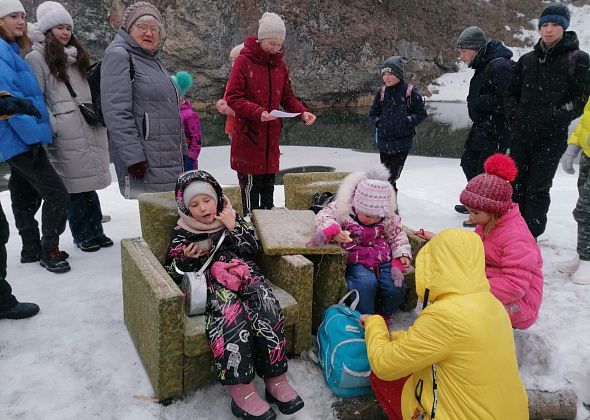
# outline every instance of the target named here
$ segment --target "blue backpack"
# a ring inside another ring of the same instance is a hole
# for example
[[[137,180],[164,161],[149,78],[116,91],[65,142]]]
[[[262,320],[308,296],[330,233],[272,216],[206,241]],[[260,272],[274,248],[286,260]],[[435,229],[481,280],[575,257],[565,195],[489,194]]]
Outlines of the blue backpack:
[[[344,296],[338,303],[327,308],[325,312],[317,334],[317,338],[319,350],[319,362],[328,386],[336,396],[343,398],[358,396],[372,392],[369,377],[371,372],[366,349],[365,336],[365,331],[359,320],[361,313],[355,310],[359,300],[359,292],[354,288]],[[347,306],[344,302],[354,292],[356,297],[351,306]]]

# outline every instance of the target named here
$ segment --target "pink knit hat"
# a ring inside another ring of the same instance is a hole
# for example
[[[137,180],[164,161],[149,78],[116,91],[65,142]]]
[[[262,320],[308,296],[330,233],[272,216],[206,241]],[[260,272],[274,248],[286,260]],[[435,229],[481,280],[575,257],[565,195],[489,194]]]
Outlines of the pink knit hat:
[[[389,181],[378,179],[366,179],[359,182],[354,192],[352,204],[356,212],[362,213],[368,216],[378,216],[380,217],[391,216],[391,211],[392,187]]]
[[[498,215],[503,215],[509,210],[512,205],[512,195],[513,191],[510,182],[514,181],[518,171],[514,162],[509,156],[500,153],[497,153],[488,158],[484,164],[484,173],[476,176],[470,180],[460,196],[460,202],[465,206],[470,209],[476,210]]]

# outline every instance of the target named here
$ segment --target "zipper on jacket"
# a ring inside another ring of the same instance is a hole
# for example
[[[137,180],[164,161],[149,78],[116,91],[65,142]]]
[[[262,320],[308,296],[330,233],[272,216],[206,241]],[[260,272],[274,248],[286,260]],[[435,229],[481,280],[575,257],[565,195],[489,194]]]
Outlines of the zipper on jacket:
[[[144,137],[145,141],[148,141],[149,139],[150,132],[149,115],[146,111],[144,114]]]
[[[267,66],[268,70],[269,92],[269,96],[268,107],[270,111],[272,111],[271,107],[272,103],[272,87],[271,66],[270,57]],[[268,172],[270,166],[269,162],[270,156],[269,152],[270,140],[270,120],[267,124],[267,128],[266,157],[266,169]]]

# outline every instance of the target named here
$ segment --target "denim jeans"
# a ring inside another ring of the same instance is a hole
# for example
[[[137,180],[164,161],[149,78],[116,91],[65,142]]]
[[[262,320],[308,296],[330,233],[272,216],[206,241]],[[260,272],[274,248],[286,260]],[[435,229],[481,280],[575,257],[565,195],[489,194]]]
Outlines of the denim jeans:
[[[102,215],[100,203],[98,195],[95,190],[87,192],[70,194],[70,199],[71,203],[68,209],[67,216],[70,228],[75,244],[100,236],[104,234],[102,224]]]
[[[349,290],[356,289],[359,291],[360,299],[357,309],[360,313],[372,314],[376,313],[389,316],[401,305],[406,293],[406,287],[403,283],[399,288],[395,287],[391,278],[391,263],[386,263],[379,266],[380,276],[376,275],[375,271],[366,268],[359,264],[348,264],[346,270],[345,276],[347,284]]]

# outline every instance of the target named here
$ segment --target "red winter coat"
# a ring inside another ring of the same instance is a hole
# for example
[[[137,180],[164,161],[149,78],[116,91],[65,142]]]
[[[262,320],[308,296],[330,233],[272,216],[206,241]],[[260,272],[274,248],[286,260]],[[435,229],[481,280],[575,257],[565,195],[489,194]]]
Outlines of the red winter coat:
[[[277,173],[279,169],[279,142],[281,131],[281,123],[279,119],[263,123],[260,118],[263,112],[282,108],[289,112],[304,112],[308,110],[297,100],[291,87],[287,66],[283,60],[284,50],[271,55],[263,51],[259,45],[255,36],[248,36],[245,41],[243,49],[234,64],[227,87],[227,105],[236,112],[237,126],[231,142],[231,168],[240,173],[259,175]]]

